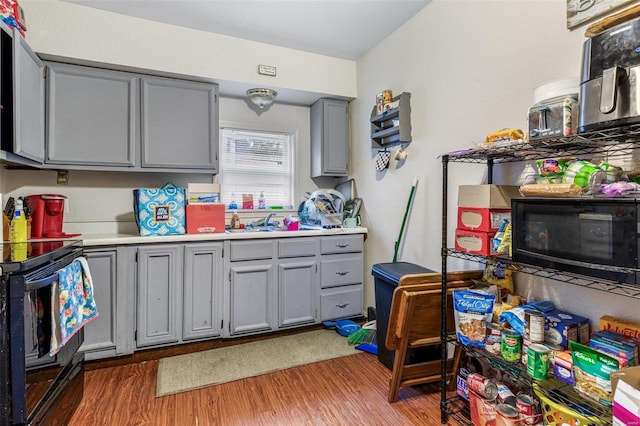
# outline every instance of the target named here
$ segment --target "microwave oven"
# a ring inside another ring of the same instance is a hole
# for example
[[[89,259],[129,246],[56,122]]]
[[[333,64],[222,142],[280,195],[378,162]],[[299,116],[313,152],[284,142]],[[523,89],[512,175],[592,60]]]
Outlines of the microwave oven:
[[[640,199],[629,198],[516,198],[512,200],[512,257],[515,262],[580,274],[628,284],[640,284],[639,259]]]

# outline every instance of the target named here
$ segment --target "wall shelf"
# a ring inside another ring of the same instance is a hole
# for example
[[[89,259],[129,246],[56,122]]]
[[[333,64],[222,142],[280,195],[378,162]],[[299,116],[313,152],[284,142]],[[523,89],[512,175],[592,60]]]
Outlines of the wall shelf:
[[[370,124],[371,122],[371,132],[372,148],[378,148],[393,145],[410,143],[412,141],[410,116],[411,112],[410,102],[411,92],[404,92],[392,99],[392,102],[398,101],[398,107],[391,109],[380,114],[376,114],[376,108],[374,105],[371,115]]]

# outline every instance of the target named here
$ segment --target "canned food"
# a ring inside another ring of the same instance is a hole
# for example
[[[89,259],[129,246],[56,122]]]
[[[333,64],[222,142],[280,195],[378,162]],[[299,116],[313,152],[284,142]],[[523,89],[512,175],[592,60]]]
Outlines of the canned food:
[[[524,365],[526,366],[527,364],[527,356],[528,348],[531,344],[532,343],[528,340],[524,338],[522,340],[522,356],[521,360]]]
[[[469,390],[474,392],[484,398],[488,400],[493,400],[498,396],[498,391],[496,383],[485,377],[479,374],[475,373],[469,373],[467,379],[468,386]]]
[[[519,414],[518,410],[514,407],[510,405],[504,404],[496,404],[496,415],[503,420],[502,423],[495,422],[497,424],[512,425],[517,425],[517,419],[519,418]]]
[[[524,325],[524,334],[523,338],[528,340],[532,343],[540,343],[544,342],[545,317],[543,313],[537,310],[528,309],[524,311],[525,320]]]
[[[548,378],[549,360],[549,355],[550,349],[543,345],[539,344],[531,344],[528,350],[527,374],[535,379],[544,380]]]
[[[514,330],[504,328],[502,331],[501,346],[501,355],[504,359],[508,361],[515,362],[520,361],[521,357],[522,343],[522,336]]]
[[[501,351],[501,341],[502,327],[496,324],[490,323],[486,325],[486,329],[485,350],[495,355],[500,355]]]
[[[496,383],[498,394],[496,400],[498,404],[504,404],[509,405],[516,408],[516,397],[510,389],[510,388],[503,383],[499,382]]]
[[[516,409],[518,410],[520,419],[523,419],[526,424],[536,424],[536,403],[533,397],[530,395],[522,393],[519,393],[516,398]]]

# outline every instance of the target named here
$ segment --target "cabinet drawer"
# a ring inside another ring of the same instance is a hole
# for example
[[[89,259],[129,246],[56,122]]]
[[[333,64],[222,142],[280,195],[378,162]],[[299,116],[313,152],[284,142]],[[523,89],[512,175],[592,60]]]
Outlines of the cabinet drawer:
[[[348,255],[339,255],[323,256],[321,262],[321,287],[323,288],[340,286],[354,284],[361,284],[363,281],[363,257],[361,253],[356,253]]]
[[[263,240],[261,241],[234,241],[230,242],[230,261],[240,261],[249,260],[268,259],[273,257],[273,240]]]
[[[328,237],[323,237],[321,241],[321,253],[324,254],[338,253],[357,252],[361,252],[363,249],[363,237],[360,233],[355,235],[336,236]]]
[[[340,289],[323,290],[321,294],[321,320],[325,320],[336,319],[354,316],[362,315],[363,309],[363,285],[355,285],[338,288]]]
[[[280,240],[278,243],[278,258],[299,257],[315,256],[318,244],[318,239],[314,238],[290,238],[292,239]]]

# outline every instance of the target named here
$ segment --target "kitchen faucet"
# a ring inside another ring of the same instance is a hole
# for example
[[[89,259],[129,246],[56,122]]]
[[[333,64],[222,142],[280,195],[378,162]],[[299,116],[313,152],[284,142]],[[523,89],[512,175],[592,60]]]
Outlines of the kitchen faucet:
[[[269,213],[266,217],[262,218],[259,219],[251,223],[251,227],[267,227],[270,225],[270,221],[271,219],[276,213]],[[272,225],[276,225],[278,224],[274,222]]]

